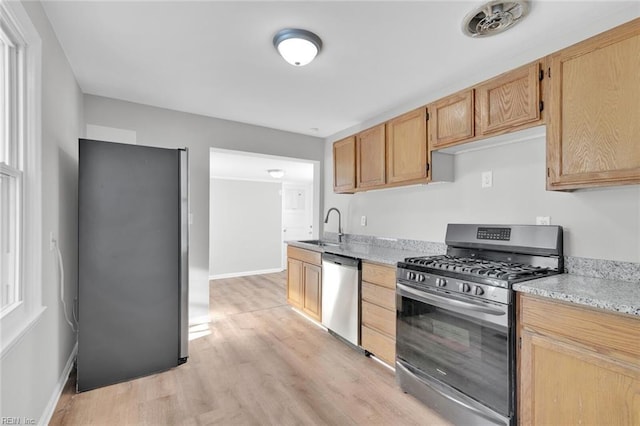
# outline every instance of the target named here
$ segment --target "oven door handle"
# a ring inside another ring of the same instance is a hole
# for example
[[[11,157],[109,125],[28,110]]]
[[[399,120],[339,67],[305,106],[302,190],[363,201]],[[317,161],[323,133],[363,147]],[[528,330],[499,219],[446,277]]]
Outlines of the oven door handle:
[[[479,304],[471,302],[462,301],[455,299],[444,297],[418,290],[412,288],[400,283],[397,283],[397,289],[399,294],[425,303],[435,303],[456,308],[461,308],[473,311],[496,316],[507,315],[507,310],[501,310],[497,308],[493,308],[484,304]]]

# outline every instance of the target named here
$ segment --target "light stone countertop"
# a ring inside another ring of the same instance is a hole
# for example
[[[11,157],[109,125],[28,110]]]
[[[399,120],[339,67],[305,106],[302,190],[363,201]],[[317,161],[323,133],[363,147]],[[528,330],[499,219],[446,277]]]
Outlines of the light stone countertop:
[[[330,245],[326,246],[320,246],[299,241],[288,241],[287,244],[292,246],[319,252],[323,252],[357,258],[367,261],[380,263],[395,267],[398,261],[403,261],[406,257],[423,256],[442,253],[432,253],[428,251],[407,250],[403,249],[379,246],[365,243],[351,242],[346,242],[342,243],[337,246]]]
[[[529,281],[513,285],[514,290],[521,292],[586,306],[599,308],[610,311],[640,316],[640,282],[631,282],[581,276],[570,274],[561,274]]]
[[[596,308],[633,315],[640,317],[640,277],[636,280],[634,270],[629,274],[625,275],[635,279],[631,281],[591,277],[567,273],[514,284],[513,289],[516,291]],[[447,248],[444,244],[407,240],[400,240],[380,241],[368,238],[352,237],[337,246],[320,246],[299,241],[287,241],[289,245],[318,252],[324,252],[352,257],[393,266],[407,257],[435,255],[443,254]],[[591,267],[584,270],[591,271]],[[590,259],[581,259],[585,261]]]

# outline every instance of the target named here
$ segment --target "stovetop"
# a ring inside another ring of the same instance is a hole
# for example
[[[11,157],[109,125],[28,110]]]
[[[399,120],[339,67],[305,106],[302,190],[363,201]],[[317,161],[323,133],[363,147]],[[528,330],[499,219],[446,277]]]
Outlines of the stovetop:
[[[556,274],[562,273],[564,269],[562,241],[563,231],[561,226],[505,225],[448,224],[446,233],[447,253],[443,255],[412,257],[398,263],[397,278],[407,283],[419,287],[436,288],[441,291],[464,293],[480,296],[490,293],[488,286],[505,288],[510,291],[512,284]]]
[[[414,257],[405,259],[405,263],[409,265],[417,265],[432,270],[435,274],[439,271],[446,271],[453,272],[467,276],[469,280],[474,277],[487,278],[493,278],[504,281],[513,282],[537,278],[556,273],[557,271],[550,268],[541,267],[517,263],[496,261],[483,259],[459,257],[448,255],[441,255],[437,256]]]

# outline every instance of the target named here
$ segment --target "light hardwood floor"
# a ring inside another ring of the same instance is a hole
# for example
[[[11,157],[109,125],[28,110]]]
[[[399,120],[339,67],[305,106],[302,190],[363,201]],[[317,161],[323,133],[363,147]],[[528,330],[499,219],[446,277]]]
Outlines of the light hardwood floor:
[[[211,281],[211,324],[191,328],[190,355],[188,363],[166,372],[79,394],[75,394],[75,375],[70,378],[57,405],[51,425],[302,425],[438,425],[447,423],[408,395],[404,394],[395,383],[393,372],[338,340],[291,309],[285,302],[285,272],[274,274]]]

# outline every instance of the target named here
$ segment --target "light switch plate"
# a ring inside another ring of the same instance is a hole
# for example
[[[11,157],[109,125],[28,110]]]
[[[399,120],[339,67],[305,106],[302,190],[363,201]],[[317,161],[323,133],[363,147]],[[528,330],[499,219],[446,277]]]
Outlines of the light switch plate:
[[[364,216],[361,216],[361,223],[360,221],[361,226],[366,226],[367,224],[367,220],[366,216],[362,215]]]
[[[484,171],[486,172],[482,172],[481,179],[481,184],[482,188],[488,188],[492,187],[492,171]]]

